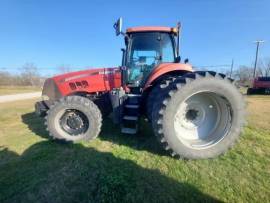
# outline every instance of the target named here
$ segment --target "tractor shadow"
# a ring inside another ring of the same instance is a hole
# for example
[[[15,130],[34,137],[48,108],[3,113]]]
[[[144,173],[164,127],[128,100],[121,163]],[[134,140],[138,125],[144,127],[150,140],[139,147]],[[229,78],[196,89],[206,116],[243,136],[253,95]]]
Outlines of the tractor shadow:
[[[7,148],[0,147],[0,172],[1,176],[0,193],[0,202],[86,202],[219,202],[218,200],[200,191],[192,185],[176,181],[162,174],[157,170],[143,168],[132,161],[115,157],[112,153],[98,151],[90,147],[85,147],[80,144],[64,145],[44,140],[27,148],[21,155]]]
[[[143,151],[148,151],[148,152],[162,156],[170,156],[170,155],[167,151],[163,149],[161,145],[158,141],[156,137],[155,137],[151,128],[151,125],[147,122],[141,119],[140,124],[140,129],[138,133],[136,135],[122,134],[119,125],[114,125],[110,119],[106,119],[103,121],[103,125],[101,133],[99,138],[102,140],[111,142],[116,144],[121,145],[127,146],[136,150]]]
[[[120,133],[120,125],[114,125],[111,119],[107,118],[103,120],[102,129],[98,139],[111,142],[118,145],[123,145],[132,148],[136,150],[145,151],[162,156],[170,156],[168,152],[163,149],[161,145],[157,140],[152,131],[150,124],[145,121],[141,120],[140,125],[140,132],[136,135],[127,135]],[[32,132],[41,137],[46,139],[50,139],[49,133],[46,130],[44,124],[44,119],[39,117],[34,113],[28,113],[21,116],[22,120],[28,127]]]
[[[27,113],[22,115],[21,118],[23,123],[27,125],[27,126],[32,132],[41,137],[46,139],[50,139],[49,133],[46,131],[44,123],[44,118],[39,117],[33,112],[31,113]]]

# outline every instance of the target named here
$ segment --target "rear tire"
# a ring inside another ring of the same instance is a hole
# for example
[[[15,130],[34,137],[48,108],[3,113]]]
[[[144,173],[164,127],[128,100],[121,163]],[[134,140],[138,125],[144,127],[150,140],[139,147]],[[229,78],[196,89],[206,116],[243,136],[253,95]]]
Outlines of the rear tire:
[[[171,151],[172,156],[178,155],[183,158],[192,159],[198,159],[213,158],[227,151],[235,142],[238,139],[244,124],[244,111],[245,105],[242,96],[237,89],[232,83],[232,80],[227,78],[223,75],[212,72],[197,72],[190,73],[178,78],[166,88],[166,92],[158,100],[154,107],[152,115],[152,123],[155,134],[163,144],[166,149]]]
[[[152,113],[153,107],[157,99],[164,91],[164,89],[168,87],[171,82],[175,80],[175,77],[171,77],[173,76],[166,78],[154,86],[151,90],[147,98],[146,109],[147,117],[151,122],[152,117]]]
[[[91,140],[97,137],[100,131],[102,122],[102,116],[100,111],[96,105],[90,100],[84,97],[78,96],[68,96],[62,98],[58,101],[51,105],[46,117],[45,125],[47,125],[47,129],[51,137],[55,139],[74,142],[82,140]]]

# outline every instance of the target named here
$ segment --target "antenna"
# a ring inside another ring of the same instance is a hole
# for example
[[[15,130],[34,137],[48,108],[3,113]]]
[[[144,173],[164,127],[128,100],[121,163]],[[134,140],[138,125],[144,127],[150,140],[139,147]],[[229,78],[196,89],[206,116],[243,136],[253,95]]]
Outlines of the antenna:
[[[180,48],[180,34],[181,24],[179,21],[177,24],[177,56],[179,56],[180,52],[179,54],[180,50],[179,52]]]

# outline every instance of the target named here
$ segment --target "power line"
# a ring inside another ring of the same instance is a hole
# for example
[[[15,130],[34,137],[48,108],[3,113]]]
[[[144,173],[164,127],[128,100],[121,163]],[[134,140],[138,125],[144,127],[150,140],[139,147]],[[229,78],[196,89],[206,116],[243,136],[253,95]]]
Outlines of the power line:
[[[207,68],[220,67],[231,67],[231,64],[225,64],[223,65],[209,65],[197,66],[194,67],[198,68]]]

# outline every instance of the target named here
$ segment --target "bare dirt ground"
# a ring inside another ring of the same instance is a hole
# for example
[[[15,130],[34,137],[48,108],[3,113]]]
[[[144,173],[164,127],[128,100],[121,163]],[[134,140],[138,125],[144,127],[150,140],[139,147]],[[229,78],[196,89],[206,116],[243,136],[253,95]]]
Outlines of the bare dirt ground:
[[[0,96],[0,103],[10,102],[13,101],[21,100],[30,99],[41,97],[41,92],[33,92],[29,93],[24,93],[18,94],[6,95]]]
[[[4,95],[8,95],[24,93],[28,93],[41,91],[42,89],[41,87],[33,86],[6,86],[0,85],[0,96]]]

